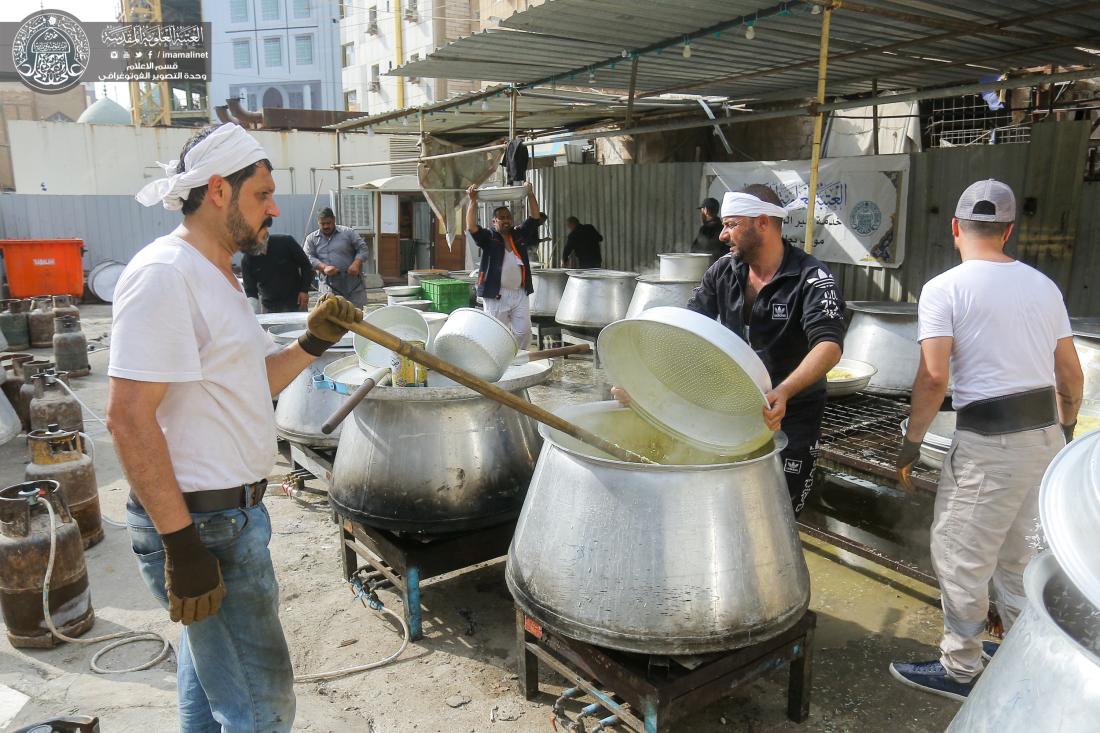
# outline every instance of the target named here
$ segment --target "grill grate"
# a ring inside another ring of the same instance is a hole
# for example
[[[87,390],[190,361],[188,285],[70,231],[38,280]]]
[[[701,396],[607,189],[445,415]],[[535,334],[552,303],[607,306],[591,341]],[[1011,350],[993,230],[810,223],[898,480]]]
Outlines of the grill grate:
[[[823,418],[820,445],[822,457],[841,465],[863,471],[896,484],[895,459],[902,442],[900,423],[909,415],[909,405],[892,399],[864,394],[828,400]],[[939,472],[917,463],[911,474],[914,486],[934,492],[939,479]]]

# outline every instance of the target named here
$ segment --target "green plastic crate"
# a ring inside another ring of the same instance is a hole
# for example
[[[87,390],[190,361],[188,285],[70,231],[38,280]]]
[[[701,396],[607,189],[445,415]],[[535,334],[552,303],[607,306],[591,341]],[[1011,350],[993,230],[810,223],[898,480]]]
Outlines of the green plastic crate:
[[[452,279],[426,279],[421,281],[423,297],[432,302],[432,311],[448,314],[461,307],[468,307],[470,303],[469,287],[466,282]]]

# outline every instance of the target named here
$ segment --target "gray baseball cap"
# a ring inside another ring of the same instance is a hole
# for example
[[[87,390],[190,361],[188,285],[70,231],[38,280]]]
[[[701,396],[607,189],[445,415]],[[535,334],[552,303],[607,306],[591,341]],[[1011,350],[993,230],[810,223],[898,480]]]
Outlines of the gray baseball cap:
[[[962,194],[958,202],[955,213],[956,218],[962,220],[1008,223],[1014,222],[1016,215],[1016,206],[1015,197],[1010,187],[1004,183],[993,179],[988,179],[973,183]]]

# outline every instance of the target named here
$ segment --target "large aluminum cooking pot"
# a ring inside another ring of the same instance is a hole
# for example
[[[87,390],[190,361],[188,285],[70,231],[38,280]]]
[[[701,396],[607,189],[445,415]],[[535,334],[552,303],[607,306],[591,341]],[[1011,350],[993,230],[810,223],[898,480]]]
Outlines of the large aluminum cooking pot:
[[[920,349],[917,339],[917,305],[913,303],[899,303],[868,301],[854,301],[846,304],[852,315],[844,343],[844,357],[872,364],[878,370],[864,391],[889,395],[906,395],[910,393],[919,363]]]
[[[562,407],[557,414],[627,448],[667,463],[663,465],[620,462],[543,425],[539,430],[545,440],[509,553],[505,580],[518,606],[547,626],[579,641],[644,654],[683,655],[730,649],[768,639],[798,622],[809,602],[809,578],[778,453],[787,441],[781,434],[755,457],[737,463],[715,463],[711,456],[659,432],[635,413],[611,402]]]
[[[532,474],[541,440],[532,419],[463,387],[380,387],[375,387],[344,422],[334,465],[329,499],[338,514],[374,527],[427,533],[442,533],[492,526],[517,516]],[[526,399],[528,387],[546,380],[552,365],[545,361],[512,367],[496,385]],[[366,377],[355,356],[332,363],[325,371],[326,376],[352,390]]]
[[[661,306],[672,306],[685,307],[692,296],[694,289],[699,285],[699,281],[682,279],[670,280],[649,276],[642,276],[637,278],[637,283],[626,314],[627,318],[634,317],[646,309]]]
[[[1088,613],[1100,613],[1075,591],[1052,554],[1046,553],[1033,560],[1025,571],[1024,582],[1028,604],[947,730],[956,733],[1032,733],[1049,731],[1080,732],[1097,730],[1100,725],[1100,658],[1095,617],[1089,622]]]
[[[660,278],[664,280],[693,280],[697,286],[710,265],[710,254],[704,253],[658,253]]]
[[[338,444],[341,427],[337,427],[331,434],[326,435],[321,430],[321,426],[339,407],[345,397],[331,390],[318,387],[314,378],[320,376],[328,364],[353,354],[350,336],[346,336],[340,343],[329,349],[304,370],[279,394],[275,412],[276,431],[279,436],[293,443],[322,448],[335,448]],[[302,331],[301,325],[274,325],[269,332],[277,343],[287,344],[295,340]]]
[[[1084,389],[1084,399],[1094,403],[1100,408],[1100,319],[1090,319],[1076,318],[1071,320],[1074,342],[1084,373],[1085,380]]]
[[[568,271],[568,280],[554,318],[560,325],[591,329],[599,329],[625,317],[639,273],[598,269]]]
[[[556,268],[531,269],[532,284],[534,291],[529,297],[530,316],[535,317],[555,317],[568,280],[568,270]]]

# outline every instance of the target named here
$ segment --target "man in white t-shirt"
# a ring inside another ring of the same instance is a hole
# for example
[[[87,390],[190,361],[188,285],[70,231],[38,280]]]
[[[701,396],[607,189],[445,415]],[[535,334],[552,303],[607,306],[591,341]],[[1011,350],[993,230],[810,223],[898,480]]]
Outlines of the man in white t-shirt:
[[[920,363],[913,388],[910,423],[896,463],[902,484],[910,490],[909,474],[926,432],[943,401],[951,375],[954,379],[953,403],[958,425],[937,488],[931,537],[932,562],[941,587],[944,627],[939,660],[919,663],[892,663],[890,673],[902,683],[954,699],[965,699],[983,668],[983,658],[996,653],[996,643],[979,641],[986,624],[991,594],[1007,631],[1026,603],[1021,574],[1035,552],[1028,538],[1038,530],[1038,486],[1049,463],[1072,436],[1083,388],[1083,378],[1062,296],[1055,284],[1036,270],[1005,255],[1004,246],[1012,232],[1016,209],[1014,196],[1008,185],[992,179],[974,183],[961,195],[951,227],[963,263],[929,281],[919,296]]]
[[[330,320],[357,321],[363,316],[351,303],[334,296],[325,297],[308,317],[306,333],[295,343],[281,350],[260,327],[230,266],[235,252],[254,253],[262,247],[277,209],[270,163],[258,142],[240,127],[231,123],[199,132],[185,144],[180,160],[165,166],[170,177],[151,182],[137,196],[138,202],[183,211],[182,225],[142,249],[129,263],[115,289],[109,370],[108,424],[131,490],[126,519],[142,577],[174,621],[182,621],[177,670],[180,724],[182,731],[290,731],[294,718],[293,670],[278,614],[278,589],[268,548],[272,526],[262,499],[277,448],[271,399],[346,332]]]

